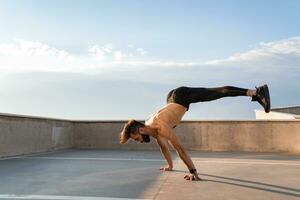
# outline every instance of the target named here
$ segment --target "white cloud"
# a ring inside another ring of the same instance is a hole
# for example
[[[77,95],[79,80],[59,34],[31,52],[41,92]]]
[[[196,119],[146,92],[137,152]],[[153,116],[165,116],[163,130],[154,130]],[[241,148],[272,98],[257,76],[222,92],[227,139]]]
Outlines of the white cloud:
[[[119,61],[120,60],[121,60],[124,55],[123,55],[121,51],[115,51],[114,53],[115,59]]]
[[[95,56],[99,59],[101,60],[104,59],[105,55],[105,54],[104,50],[100,48],[97,46],[93,46],[89,48],[88,51],[89,52]]]
[[[144,55],[148,52],[146,51],[142,48],[137,48],[136,50],[139,54],[143,56]]]
[[[112,45],[108,44],[104,46],[100,46],[96,45],[92,46],[89,48],[88,47],[88,52],[90,53],[98,59],[100,60],[104,60],[106,58],[110,55],[113,54],[113,49]]]
[[[246,52],[240,53],[235,54],[229,57],[224,59],[220,59],[212,60],[205,62],[205,64],[213,65],[236,64],[240,63],[241,64],[250,64],[246,62],[254,62],[257,64],[261,63],[265,65],[268,61],[271,65],[282,64],[289,59],[300,59],[300,37],[294,37],[292,38],[286,39],[278,41],[265,43],[266,42],[261,42],[252,49]],[[298,64],[297,62],[293,64]]]
[[[161,68],[178,68],[194,70],[203,69],[207,69],[214,70],[213,66],[225,68],[233,66],[241,69],[256,70],[257,68],[266,69],[279,68],[297,70],[300,62],[300,37],[294,37],[278,41],[268,42],[261,42],[248,51],[232,55],[227,58],[211,60],[204,62],[180,62],[169,60],[151,60],[145,56],[148,52],[142,48],[137,48],[130,43],[126,48],[115,48],[112,44],[90,46],[87,50],[86,54],[80,55],[72,54],[64,50],[56,48],[40,42],[36,42],[20,39],[16,40],[12,43],[0,44],[0,71],[24,71],[28,70],[78,72],[85,73],[101,73],[105,70],[112,70],[116,71],[122,68],[134,71],[154,68],[158,70]]]
[[[125,60],[123,59],[131,59],[139,60],[140,56],[143,56],[148,52],[142,48],[136,48],[135,50],[135,46],[133,44],[129,44],[127,45],[128,49],[122,49],[122,50],[114,48],[112,45],[103,45],[105,46],[94,45],[88,48],[88,52],[96,58],[101,61],[105,61],[110,62],[119,61],[123,60],[124,62],[124,64],[126,63],[128,64],[127,60]]]
[[[75,58],[69,53],[67,51],[52,47],[46,44],[39,42],[30,41],[21,39],[15,39],[13,43],[0,44],[0,69],[3,73],[3,71],[17,72],[22,71],[61,71],[65,70],[70,67],[76,58]]]
[[[35,57],[50,56],[55,57],[61,59],[71,59],[71,55],[67,52],[66,51],[51,47],[45,44],[38,42],[29,41],[21,39],[17,39],[15,41],[17,42],[13,43],[5,44],[0,44],[0,54],[8,56],[24,57]]]

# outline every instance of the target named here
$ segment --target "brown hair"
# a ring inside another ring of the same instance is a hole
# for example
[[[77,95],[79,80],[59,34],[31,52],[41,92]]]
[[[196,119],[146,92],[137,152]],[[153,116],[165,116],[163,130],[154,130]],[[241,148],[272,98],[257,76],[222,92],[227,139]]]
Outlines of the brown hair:
[[[135,134],[137,129],[140,127],[144,127],[145,125],[142,123],[132,119],[128,121],[124,126],[119,136],[120,136],[120,144],[123,144],[127,142],[130,137],[131,134]]]

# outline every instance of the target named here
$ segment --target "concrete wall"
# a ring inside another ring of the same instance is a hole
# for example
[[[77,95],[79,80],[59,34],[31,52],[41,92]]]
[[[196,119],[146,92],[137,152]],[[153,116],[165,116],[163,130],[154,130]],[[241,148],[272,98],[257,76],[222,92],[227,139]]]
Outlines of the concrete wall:
[[[153,138],[150,144],[141,144],[133,142],[122,145],[119,144],[119,133],[126,121],[75,121],[54,119],[26,116],[8,115],[0,114],[0,157],[37,153],[69,148],[94,149],[159,149]],[[260,152],[284,152],[300,154],[300,120],[267,120],[238,121],[184,121],[174,129],[175,132],[186,149],[190,150],[211,151],[237,151]]]
[[[287,107],[277,108],[272,108],[271,111],[281,112],[284,113],[288,113],[293,114],[300,115],[300,106],[291,106]]]
[[[124,125],[125,121],[103,121],[99,122],[76,122],[74,125],[74,148],[83,148],[83,149],[87,148],[100,149],[98,148],[105,149],[144,149],[148,150],[153,149],[157,149],[156,141],[155,143],[152,139],[149,144],[142,144],[134,142],[129,141],[129,142],[123,145],[119,145],[119,134]]]
[[[237,151],[260,152],[286,152],[300,154],[300,120],[280,120],[265,121],[253,120],[251,121],[184,121],[175,128],[175,132],[182,142],[183,145],[189,150],[212,151]],[[95,148],[110,149],[114,148],[121,149],[158,149],[157,145],[153,142],[149,144],[139,144],[134,142],[130,142],[121,146],[118,142],[118,135],[125,121],[116,121],[114,122],[78,122],[74,124],[74,148]]]
[[[0,157],[19,155],[37,153],[69,148],[73,147],[73,123],[69,121],[57,120],[53,119],[25,116],[10,115],[6,114],[0,114]]]
[[[217,151],[236,151],[259,152],[279,152],[300,153],[300,121],[295,122],[293,121],[201,121],[203,122],[183,123],[177,130],[178,135],[182,140],[185,146],[192,150]]]

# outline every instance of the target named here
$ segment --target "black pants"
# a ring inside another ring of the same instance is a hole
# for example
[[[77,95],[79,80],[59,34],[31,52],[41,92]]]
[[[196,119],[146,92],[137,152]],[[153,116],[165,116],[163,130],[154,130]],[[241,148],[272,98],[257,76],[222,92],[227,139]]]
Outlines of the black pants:
[[[168,93],[167,98],[167,103],[173,102],[182,105],[187,108],[188,111],[189,109],[189,105],[192,103],[202,102],[215,100],[220,98],[227,97],[242,96],[246,96],[247,92],[248,89],[240,88],[231,86],[217,87],[216,88],[188,87],[183,86],[172,90]]]

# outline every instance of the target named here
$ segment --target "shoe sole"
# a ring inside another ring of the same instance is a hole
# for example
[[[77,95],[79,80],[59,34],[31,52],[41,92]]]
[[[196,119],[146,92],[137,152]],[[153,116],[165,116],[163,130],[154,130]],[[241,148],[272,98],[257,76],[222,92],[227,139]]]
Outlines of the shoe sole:
[[[267,105],[265,109],[265,112],[268,113],[270,112],[271,104],[269,92],[268,86],[265,84],[263,87],[265,96],[267,103]]]

